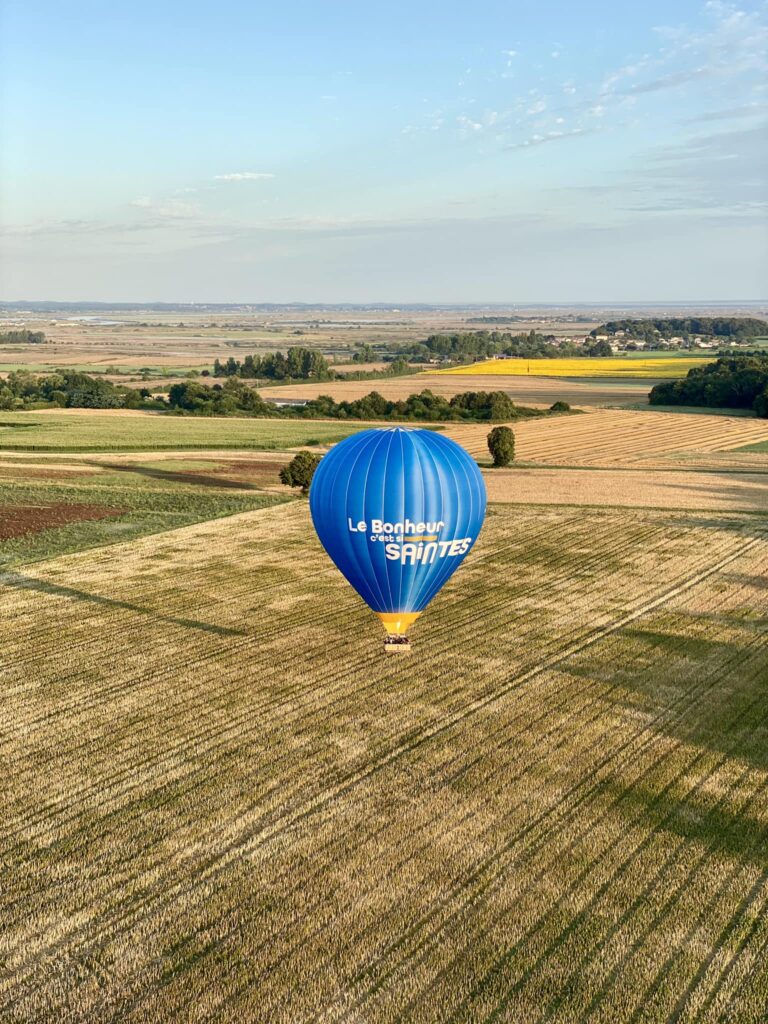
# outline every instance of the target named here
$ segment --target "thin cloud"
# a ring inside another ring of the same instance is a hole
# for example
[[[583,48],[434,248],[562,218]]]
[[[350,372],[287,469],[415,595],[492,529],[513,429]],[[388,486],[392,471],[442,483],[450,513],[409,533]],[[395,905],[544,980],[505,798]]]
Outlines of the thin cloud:
[[[691,70],[668,74],[649,81],[630,86],[620,91],[622,95],[634,95],[654,92],[677,87],[700,79],[709,77],[716,73],[712,67],[700,67]]]
[[[542,134],[536,134],[525,140],[506,146],[506,150],[514,150],[536,146],[569,138],[594,133],[597,129],[585,128],[580,127],[564,131],[552,131]]]
[[[189,219],[199,215],[199,207],[194,204],[177,199],[171,199],[157,202],[148,196],[140,196],[130,202],[130,206],[146,211],[159,218],[176,219]]]
[[[754,103],[746,105],[707,112],[699,115],[682,120],[680,123],[685,124],[693,124],[745,118],[760,115],[768,111],[768,104],[762,103]]]
[[[232,182],[251,181],[272,179],[276,176],[272,173],[266,172],[256,172],[246,171],[244,172],[235,172],[213,176],[215,180],[219,181]]]

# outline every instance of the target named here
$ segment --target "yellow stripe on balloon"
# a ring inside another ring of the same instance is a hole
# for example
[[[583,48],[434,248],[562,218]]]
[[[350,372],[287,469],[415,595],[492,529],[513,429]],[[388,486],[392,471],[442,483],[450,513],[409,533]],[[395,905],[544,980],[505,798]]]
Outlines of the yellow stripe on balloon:
[[[404,635],[407,631],[408,627],[420,616],[421,612],[403,612],[399,613],[376,613],[380,619],[387,633],[391,635]]]

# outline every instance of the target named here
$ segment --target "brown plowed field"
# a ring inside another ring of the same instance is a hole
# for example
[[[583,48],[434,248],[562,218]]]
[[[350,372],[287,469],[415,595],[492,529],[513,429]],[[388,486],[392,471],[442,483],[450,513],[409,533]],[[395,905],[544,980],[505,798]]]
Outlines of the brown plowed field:
[[[7,540],[75,522],[103,519],[122,514],[123,509],[94,504],[77,504],[58,503],[44,506],[0,505],[0,540]]]
[[[279,483],[279,471],[289,460],[284,454],[281,458],[272,460],[267,457],[260,459],[196,459],[193,466],[185,464],[185,460],[172,459],[154,460],[149,465],[136,461],[120,461],[99,463],[104,470],[128,473],[159,480],[208,487],[231,489],[242,489],[265,488],[291,493],[291,489]]]

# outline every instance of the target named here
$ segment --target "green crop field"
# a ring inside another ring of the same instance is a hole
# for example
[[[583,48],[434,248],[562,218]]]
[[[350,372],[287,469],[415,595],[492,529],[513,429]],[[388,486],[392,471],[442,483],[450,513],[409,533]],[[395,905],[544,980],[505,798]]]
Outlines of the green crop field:
[[[59,413],[0,412],[0,450],[33,451],[127,451],[205,449],[238,449],[279,450],[304,445],[333,443],[369,425],[365,424],[338,424],[321,421],[284,421],[268,419],[185,417],[149,413],[99,412],[73,410]]]
[[[212,475],[206,484],[196,483],[177,468],[158,469],[149,465],[125,465],[115,472],[101,471],[92,475],[79,475],[76,470],[70,471],[71,482],[55,477],[4,479],[0,467],[0,568],[142,536],[280,503],[287,498],[251,487],[246,481],[237,481],[237,489],[228,487],[226,478]],[[275,465],[270,483],[277,484],[279,464]],[[43,474],[46,467],[42,466],[35,474]]]
[[[414,629],[412,657],[385,658],[379,625],[330,564],[313,537],[306,501],[296,502],[0,572],[0,620],[4,626],[2,744],[3,963],[0,1016],[4,1022],[334,1022],[698,1022],[766,1020],[768,934],[768,519],[757,515],[493,506],[477,548]]]

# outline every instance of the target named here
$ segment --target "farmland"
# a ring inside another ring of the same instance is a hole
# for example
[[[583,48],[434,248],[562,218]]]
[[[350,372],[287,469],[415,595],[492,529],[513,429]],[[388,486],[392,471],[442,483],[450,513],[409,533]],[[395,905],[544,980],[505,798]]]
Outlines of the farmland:
[[[228,418],[176,417],[143,412],[84,410],[46,412],[0,412],[0,450],[33,451],[120,451],[206,449],[243,449],[276,450],[311,444],[326,444],[335,442],[366,425],[362,424],[347,425],[316,421],[308,422]]]
[[[691,416],[647,411],[601,410],[583,416],[521,422],[514,425],[518,460],[560,465],[615,465],[640,464],[684,458],[691,453],[717,453],[768,440],[768,422],[758,419],[712,415]],[[482,425],[461,425],[450,425],[448,433],[480,461],[487,459],[486,428]]]
[[[57,554],[135,539],[145,534],[170,530],[198,522],[272,505],[284,500],[289,489],[280,486],[277,473],[288,457],[272,459],[264,454],[259,460],[211,460],[191,462],[175,459],[161,463],[107,460],[100,462],[70,460],[67,464],[0,462],[0,567],[47,558]]]
[[[521,358],[493,359],[439,371],[446,375],[539,376],[543,377],[635,379],[657,380],[684,377],[690,369],[704,366],[715,358],[711,356],[661,356],[590,358],[525,359]]]
[[[271,387],[263,395],[270,400],[283,398],[310,399],[326,393],[336,400],[354,400],[375,390],[389,400],[399,400],[425,388],[449,398],[456,394],[471,391],[505,391],[518,404],[548,406],[560,399],[579,406],[597,406],[647,402],[649,384],[639,381],[581,381],[540,377],[501,377],[497,375],[470,374],[466,375],[426,372],[410,377],[368,381],[342,381],[301,383]]]
[[[297,445],[330,443],[367,424],[179,417],[96,411],[3,413],[0,425],[0,627],[3,637],[0,743],[3,758],[0,1021],[261,1024],[463,1022],[763,1022],[768,993],[764,963],[768,942],[768,589],[768,421],[736,416],[597,408],[584,414],[514,423],[520,467],[484,471],[491,504],[478,547],[414,628],[412,658],[384,658],[380,626],[333,568],[315,540],[306,504],[278,483],[277,472]],[[487,465],[486,424],[448,424],[445,429]]]
[[[745,471],[732,473],[661,469],[651,473],[635,470],[618,469],[550,468],[545,467],[498,470],[486,474],[486,484],[490,501],[520,504],[571,505],[586,507],[603,506],[634,508],[641,507],[730,511],[739,510],[765,513],[768,508],[768,462],[764,462],[753,473]]]
[[[430,1020],[508,1020],[761,1020],[768,993],[762,963],[768,936],[768,819],[765,705],[768,536],[765,520],[735,515],[495,506],[460,586],[449,586],[415,632],[417,656],[394,665],[380,656],[378,626],[324,558],[310,531],[305,503],[293,503],[4,572],[0,615],[14,626],[7,643],[2,732],[7,784],[4,788],[4,977],[0,998],[3,1020],[169,1021]],[[49,657],[54,622],[57,658]]]

